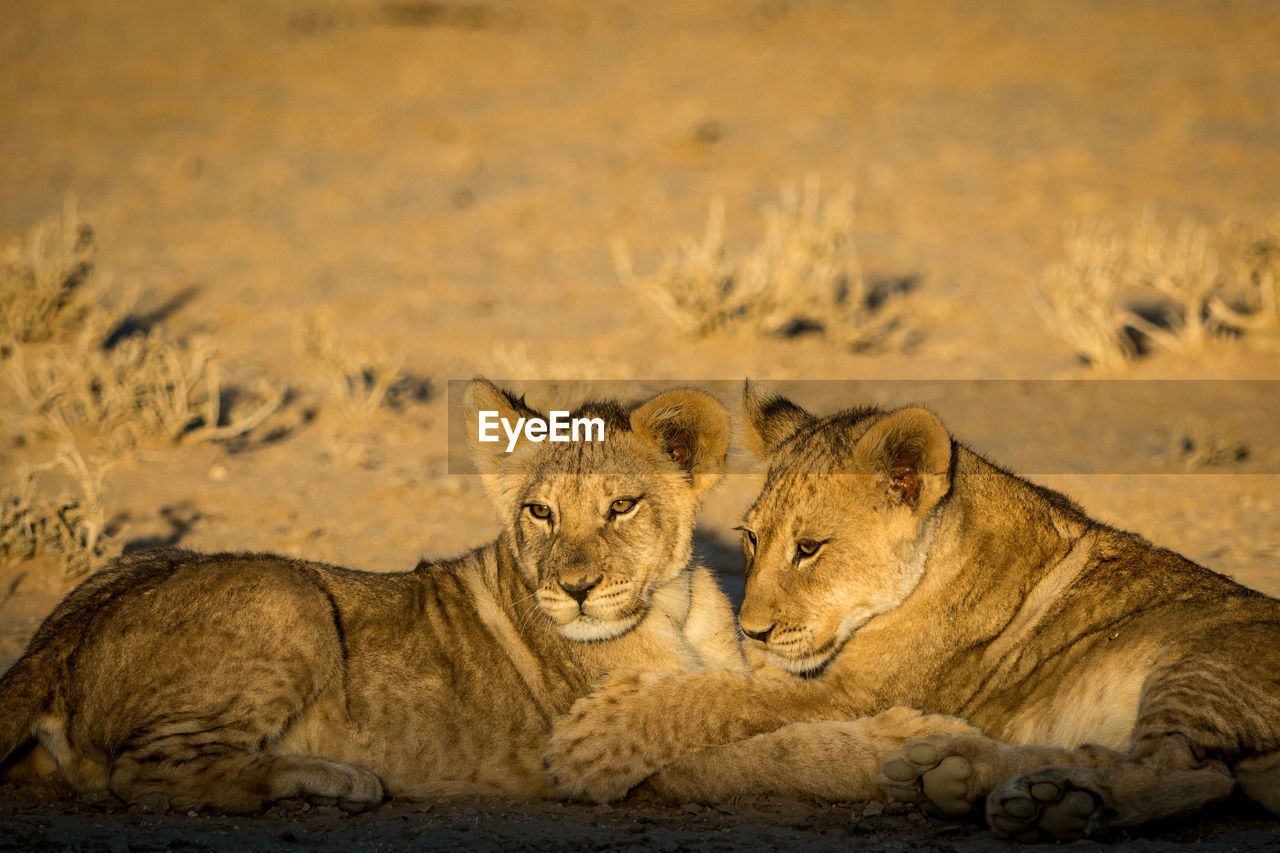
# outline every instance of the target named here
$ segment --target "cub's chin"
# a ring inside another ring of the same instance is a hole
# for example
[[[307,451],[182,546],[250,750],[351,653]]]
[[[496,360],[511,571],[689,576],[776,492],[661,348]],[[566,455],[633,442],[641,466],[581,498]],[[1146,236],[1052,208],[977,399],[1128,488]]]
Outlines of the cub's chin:
[[[569,622],[555,625],[556,630],[567,639],[578,642],[597,642],[615,639],[629,632],[641,621],[643,613],[620,619],[603,619],[583,614]]]
[[[765,651],[766,656],[771,663],[789,673],[801,677],[812,677],[819,676],[835,655],[835,648],[821,653],[810,654],[799,656],[792,656],[782,655],[769,649]]]
[[[801,649],[793,646],[790,650],[766,647],[764,651],[771,663],[787,672],[800,677],[815,677],[820,675],[857,630],[869,621],[872,614],[863,611],[849,614],[842,622],[833,637],[815,649],[810,647]]]

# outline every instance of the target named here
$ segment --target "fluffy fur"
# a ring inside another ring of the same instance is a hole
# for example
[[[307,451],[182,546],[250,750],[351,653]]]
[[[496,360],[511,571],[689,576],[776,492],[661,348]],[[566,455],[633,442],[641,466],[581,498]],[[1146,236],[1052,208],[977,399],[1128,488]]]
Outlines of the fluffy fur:
[[[764,489],[743,522],[749,576],[740,620],[752,658],[762,669],[790,673],[786,679],[747,678],[730,673],[624,676],[578,703],[554,734],[548,763],[564,791],[605,800],[708,745],[725,747],[800,722],[859,718],[899,705],[967,719],[991,737],[957,729],[957,720],[927,718],[940,732],[890,752],[881,779],[896,799],[928,800],[948,815],[983,807],[994,830],[1024,840],[1079,837],[1194,811],[1240,788],[1280,814],[1280,603],[1130,534],[1090,520],[1070,499],[1009,474],[956,443],[936,416],[922,409],[851,410],[821,419],[748,386],[744,403],[751,440],[771,462]],[[814,784],[840,767],[819,727],[815,738],[793,739],[773,764],[812,763]]]
[[[252,812],[279,798],[321,797],[356,810],[390,796],[485,791],[531,796],[551,794],[539,763],[551,723],[602,674],[621,668],[681,671],[707,666],[745,672],[728,602],[705,569],[690,566],[692,522],[701,497],[722,475],[729,434],[727,412],[701,391],[677,390],[660,395],[630,412],[611,402],[583,407],[607,419],[606,442],[528,445],[509,455],[475,442],[473,450],[504,524],[499,540],[456,559],[420,565],[410,573],[372,574],[268,555],[161,552],[126,558],[86,580],[61,603],[35,634],[26,653],[0,680],[0,757],[33,742],[52,756],[61,775],[85,793],[107,789],[126,802],[164,796],[173,808]],[[468,387],[467,410],[533,413],[495,386],[479,380]]]

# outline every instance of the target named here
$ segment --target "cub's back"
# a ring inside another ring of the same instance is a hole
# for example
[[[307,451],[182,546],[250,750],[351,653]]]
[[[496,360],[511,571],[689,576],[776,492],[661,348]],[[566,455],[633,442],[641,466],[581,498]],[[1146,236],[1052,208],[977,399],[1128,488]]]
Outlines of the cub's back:
[[[334,604],[317,578],[327,568],[268,555],[232,554],[205,555],[168,551],[128,558],[85,582],[62,604],[32,641],[33,652],[49,643],[56,669],[53,708],[75,708],[70,735],[110,751],[140,725],[147,725],[179,708],[241,698],[284,691],[297,696],[314,695],[339,673],[345,650]]]

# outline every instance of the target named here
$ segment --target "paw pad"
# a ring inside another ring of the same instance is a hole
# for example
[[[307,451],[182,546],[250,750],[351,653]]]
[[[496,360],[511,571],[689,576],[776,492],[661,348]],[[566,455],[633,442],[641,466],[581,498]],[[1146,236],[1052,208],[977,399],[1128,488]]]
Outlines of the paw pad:
[[[880,782],[892,799],[899,802],[916,803],[935,808],[944,816],[957,817],[970,814],[975,798],[970,791],[969,781],[973,775],[973,766],[961,755],[948,754],[936,744],[926,740],[909,743],[901,752],[889,754],[883,764]]]
[[[1073,785],[1065,779],[1048,779],[1038,775],[1018,777],[1007,782],[994,792],[988,800],[988,823],[998,833],[1023,842],[1076,839],[1096,835],[1104,829],[1099,799],[1093,793]]]

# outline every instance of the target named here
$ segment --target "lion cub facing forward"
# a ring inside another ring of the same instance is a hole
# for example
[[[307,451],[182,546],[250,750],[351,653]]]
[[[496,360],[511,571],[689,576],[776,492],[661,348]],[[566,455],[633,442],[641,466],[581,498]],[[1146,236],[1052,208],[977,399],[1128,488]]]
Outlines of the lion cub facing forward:
[[[491,410],[510,420],[537,413],[480,379],[467,389],[473,452],[504,524],[497,541],[461,557],[398,574],[365,573],[268,555],[165,552],[124,559],[84,582],[61,603],[35,634],[26,653],[0,680],[0,758],[33,738],[52,755],[65,778],[85,793],[107,789],[127,802],[163,794],[174,808],[250,812],[278,799],[306,796],[333,798],[352,808],[398,795],[476,788],[530,796],[550,794],[539,763],[551,723],[605,671],[622,668],[680,671],[706,666],[744,671],[729,604],[706,569],[689,566],[695,512],[703,495],[722,477],[730,430],[727,414],[715,399],[694,390],[667,391],[628,413],[616,404],[587,404],[578,413],[605,420],[604,442],[522,444],[513,451],[475,441],[477,412]]]

